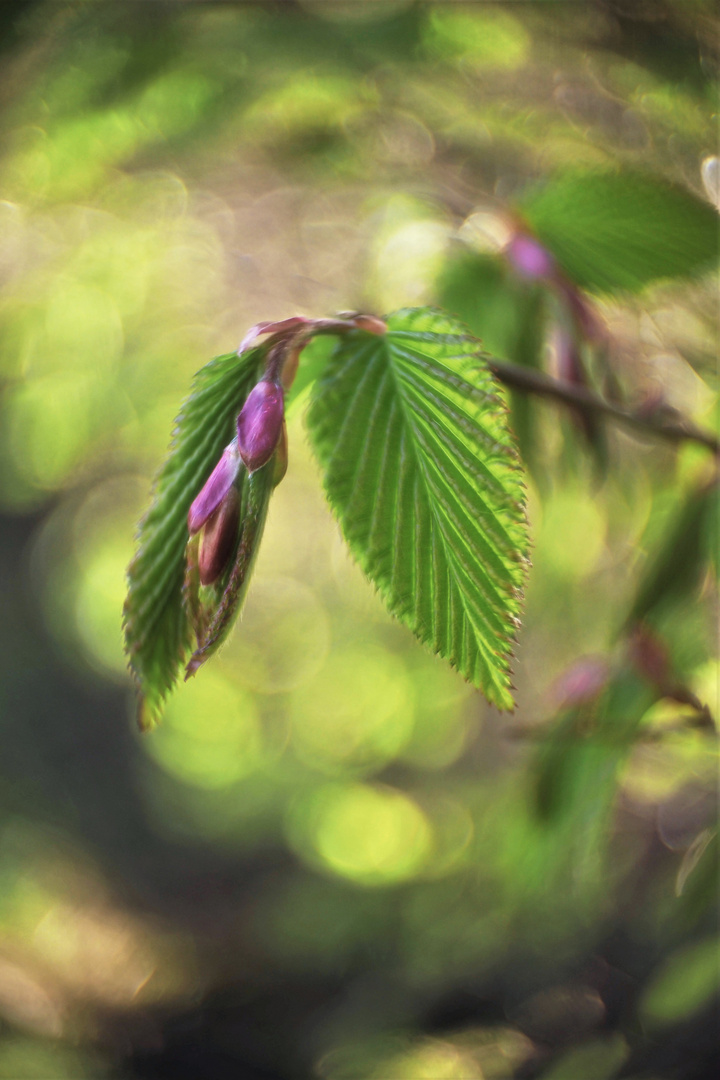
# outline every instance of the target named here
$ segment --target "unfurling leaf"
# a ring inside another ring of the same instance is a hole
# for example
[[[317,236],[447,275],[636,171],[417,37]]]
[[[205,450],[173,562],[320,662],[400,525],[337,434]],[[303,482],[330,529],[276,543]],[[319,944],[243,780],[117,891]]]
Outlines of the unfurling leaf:
[[[234,436],[237,417],[259,373],[264,351],[256,347],[239,356],[235,353],[216,358],[198,372],[191,392],[178,417],[169,455],[155,482],[153,503],[140,526],[137,539],[137,553],[128,570],[128,594],[124,610],[125,640],[131,668],[144,698],[141,714],[141,726],[150,726],[158,717],[162,703],[193,649],[193,628],[188,606],[183,603],[183,587],[186,574],[186,547],[188,540],[188,513],[223,456],[223,451]],[[210,516],[225,494],[225,478],[221,478],[223,490],[213,507],[209,507],[211,492],[206,492],[209,505],[198,507],[197,528]]]
[[[218,600],[208,619],[203,611],[195,626],[198,645],[186,666],[186,678],[195,674],[199,668],[219,647],[225,639],[244,600],[265,524],[270,497],[275,483],[275,463],[272,459],[263,467],[244,477],[240,515],[240,529],[236,544],[234,560],[228,576]]]
[[[418,638],[444,657],[500,708],[513,708],[510,656],[520,610],[528,547],[522,472],[506,419],[506,410],[477,342],[460,324],[438,312],[421,309],[401,311],[388,318],[388,334],[379,336],[356,330],[343,335],[315,387],[309,417],[310,436],[324,472],[325,489],[356,559],[379,590],[392,613],[409,625]]]

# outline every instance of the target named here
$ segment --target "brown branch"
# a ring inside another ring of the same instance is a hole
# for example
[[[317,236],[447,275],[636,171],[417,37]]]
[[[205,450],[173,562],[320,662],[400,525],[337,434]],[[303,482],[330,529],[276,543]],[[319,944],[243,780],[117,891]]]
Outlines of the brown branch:
[[[694,441],[704,446],[716,454],[720,454],[720,440],[715,436],[684,419],[670,419],[657,413],[649,414],[625,409],[607,401],[591,390],[584,387],[551,377],[540,371],[503,361],[491,360],[489,364],[490,369],[503,384],[513,389],[555,399],[568,405],[606,415],[627,426],[646,433],[675,442]]]

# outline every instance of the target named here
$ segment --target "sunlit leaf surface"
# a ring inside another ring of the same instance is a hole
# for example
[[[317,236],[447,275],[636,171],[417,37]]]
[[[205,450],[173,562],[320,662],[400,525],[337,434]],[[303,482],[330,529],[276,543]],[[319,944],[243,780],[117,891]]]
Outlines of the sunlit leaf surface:
[[[430,309],[404,310],[390,317],[386,337],[353,332],[340,342],[315,389],[309,419],[312,440],[323,468],[326,490],[355,556],[379,589],[390,610],[501,708],[512,708],[509,656],[519,613],[527,542],[521,472],[501,401],[476,343],[460,324]]]

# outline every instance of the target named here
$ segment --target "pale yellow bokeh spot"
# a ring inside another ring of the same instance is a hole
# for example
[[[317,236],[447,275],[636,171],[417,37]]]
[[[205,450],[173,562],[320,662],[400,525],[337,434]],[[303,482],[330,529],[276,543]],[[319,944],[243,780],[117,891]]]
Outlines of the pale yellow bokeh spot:
[[[127,672],[127,660],[124,654],[121,621],[122,606],[127,587],[125,573],[128,560],[127,548],[123,543],[106,545],[94,552],[82,568],[75,603],[75,615],[77,630],[85,651],[102,669],[123,674]]]
[[[421,809],[409,796],[390,788],[353,783],[332,785],[314,792],[300,826],[306,833],[314,858],[331,871],[360,884],[372,886],[390,885],[412,878],[424,865],[432,844],[431,828]]]
[[[236,783],[257,769],[263,760],[262,739],[257,711],[253,698],[212,667],[202,669],[197,676],[177,689],[171,697],[162,724],[142,743],[143,747],[166,771],[187,784],[203,789],[219,789]]]
[[[470,1053],[463,1052],[449,1043],[429,1041],[426,1045],[418,1047],[405,1054],[395,1056],[383,1062],[373,1073],[373,1080],[414,1080],[484,1080],[484,1074],[478,1062],[474,1060]]]
[[[541,526],[535,537],[535,553],[533,561],[537,567],[548,566],[560,577],[571,580],[579,580],[590,574],[596,567],[605,547],[605,522],[603,514],[589,493],[583,490],[567,488],[561,491],[556,491],[543,507],[543,517]]]
[[[377,245],[372,276],[373,295],[381,309],[391,310],[396,307],[411,304],[421,304],[429,299],[445,256],[451,233],[449,226],[439,221],[419,219],[402,222],[383,231]]]
[[[27,484],[40,489],[53,490],[63,486],[82,459],[91,427],[91,409],[97,390],[93,376],[63,375],[57,374],[31,380],[20,385],[10,399],[10,435],[12,458],[12,470]]]
[[[413,689],[402,662],[391,654],[374,646],[363,648],[350,648],[332,653],[320,673],[291,700],[292,744],[301,759],[325,771],[361,770],[380,766],[398,754],[412,733],[413,719]]]

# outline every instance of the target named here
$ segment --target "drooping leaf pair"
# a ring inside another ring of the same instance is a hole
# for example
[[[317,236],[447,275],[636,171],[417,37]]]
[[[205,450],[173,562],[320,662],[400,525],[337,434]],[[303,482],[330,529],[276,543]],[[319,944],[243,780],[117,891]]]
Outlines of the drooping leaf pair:
[[[315,378],[308,418],[311,441],[323,469],[326,492],[354,555],[393,613],[500,708],[512,708],[509,661],[519,615],[527,549],[522,473],[506,422],[506,410],[478,344],[459,324],[434,310],[403,310],[384,322],[370,315],[311,320],[300,317],[254,327],[237,353],[218,358],[202,369],[179,417],[170,454],[156,482],[154,502],[139,530],[137,555],[130,567],[125,622],[127,652],[144,700],[140,723],[151,724],[182,668],[192,675],[225,638],[242,603],[261,536],[272,490],[284,473],[287,457],[283,420],[283,395],[294,375],[301,350],[318,334],[337,334],[337,344],[322,365],[308,355]]]

